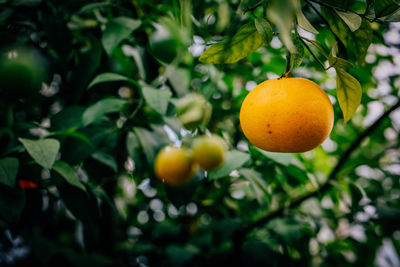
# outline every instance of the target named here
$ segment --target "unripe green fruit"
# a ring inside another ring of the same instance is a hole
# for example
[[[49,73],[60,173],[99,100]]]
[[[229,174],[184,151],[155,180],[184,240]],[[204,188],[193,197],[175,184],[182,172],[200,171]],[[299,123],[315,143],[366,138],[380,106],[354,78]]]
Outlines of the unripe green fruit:
[[[213,170],[221,166],[225,160],[226,147],[223,141],[220,137],[214,135],[212,136],[203,136],[196,138],[192,146],[193,150],[193,155],[194,161],[198,163],[201,168],[208,171]]]
[[[177,100],[174,103],[176,107],[177,115],[178,120],[182,123],[185,128],[190,129],[194,129],[198,127],[206,125],[209,121],[211,117],[212,111],[212,107],[210,103],[200,94],[195,93],[191,93],[184,96],[184,97]]]

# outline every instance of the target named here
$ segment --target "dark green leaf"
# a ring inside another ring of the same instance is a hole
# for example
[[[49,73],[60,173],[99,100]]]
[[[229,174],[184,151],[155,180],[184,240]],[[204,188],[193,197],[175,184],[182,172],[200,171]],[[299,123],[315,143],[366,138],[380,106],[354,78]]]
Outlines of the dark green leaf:
[[[352,76],[348,73],[340,69],[336,69],[337,92],[337,96],[341,109],[343,113],[344,119],[345,122],[349,121],[357,109],[361,102],[362,93],[362,89],[360,83]]]
[[[51,126],[53,130],[60,131],[78,128],[81,126],[82,122],[82,115],[85,110],[85,107],[77,106],[71,106],[63,109],[62,110],[51,117]]]
[[[6,158],[0,159],[0,182],[8,186],[13,187],[15,184],[15,182],[18,170],[19,162],[17,158],[9,157],[10,158]]]
[[[159,147],[158,146],[158,143],[151,132],[143,128],[139,127],[134,127],[134,131],[141,145],[146,158],[149,165],[152,166],[155,158],[155,148]]]
[[[393,13],[399,9],[400,5],[394,0],[376,0],[374,1],[375,17],[377,18],[384,17],[389,15]]]
[[[18,188],[11,188],[3,186],[0,186],[0,218],[5,221],[11,223],[16,222],[19,218],[25,206],[25,193],[22,189]]]
[[[78,177],[73,169],[68,163],[61,161],[56,161],[54,164],[54,165],[53,169],[58,173],[70,184],[83,190],[83,191],[87,191],[86,190],[85,186],[81,183]]]
[[[131,83],[137,86],[139,86],[139,84],[135,81],[125,76],[115,73],[102,73],[95,77],[89,85],[87,89],[89,89],[95,85],[101,83],[107,82],[122,81],[126,81]]]
[[[301,41],[297,39],[294,39],[293,42],[295,49],[293,53],[291,53],[291,57],[290,66],[291,66],[289,71],[292,71],[292,69],[297,67],[300,66],[301,62],[303,61],[304,55],[304,47]]]
[[[109,167],[115,172],[119,171],[118,170],[118,166],[116,161],[114,157],[113,156],[103,152],[99,151],[96,152],[92,154],[92,158],[93,158],[98,161]]]
[[[330,67],[345,69],[353,67],[353,64],[350,62],[344,59],[340,58],[336,56],[336,45],[334,45],[328,58]]]
[[[168,104],[172,94],[169,90],[164,90],[156,89],[149,87],[146,86],[142,88],[142,91],[144,98],[149,106],[155,110],[162,115],[166,115],[165,114],[167,110]]]
[[[232,171],[237,169],[244,165],[250,159],[250,155],[247,153],[235,150],[228,152],[224,163],[221,167],[216,170],[212,171],[209,172],[209,174],[208,178],[211,180],[219,179],[228,176]]]
[[[358,30],[352,32],[345,22],[341,19],[337,13],[333,12],[329,9],[322,7],[321,8],[324,16],[329,23],[330,27],[335,35],[339,38],[346,48],[346,49],[350,54],[355,56],[359,64],[363,63],[365,57],[367,52],[368,48],[372,41],[372,30],[369,22],[363,19],[361,25]]]
[[[135,30],[140,26],[141,22],[127,17],[117,17],[110,21],[107,25],[102,37],[103,46],[107,53],[110,55],[114,49],[118,46],[120,42],[127,38]]]
[[[235,35],[230,39],[226,39],[213,45],[203,53],[199,59],[202,62],[215,64],[234,63],[242,59],[258,49],[264,42],[262,36],[258,32],[255,26],[254,22],[250,22],[241,27]]]
[[[128,101],[123,99],[113,98],[107,98],[109,99],[105,99],[101,100],[95,104],[86,109],[82,117],[82,121],[85,126],[86,126],[100,119],[105,115],[110,113],[114,113],[122,111],[126,104],[128,104]]]
[[[36,162],[44,168],[51,169],[53,165],[59,150],[60,144],[58,140],[54,139],[46,139],[32,140],[21,138],[17,139],[23,144],[27,151]]]

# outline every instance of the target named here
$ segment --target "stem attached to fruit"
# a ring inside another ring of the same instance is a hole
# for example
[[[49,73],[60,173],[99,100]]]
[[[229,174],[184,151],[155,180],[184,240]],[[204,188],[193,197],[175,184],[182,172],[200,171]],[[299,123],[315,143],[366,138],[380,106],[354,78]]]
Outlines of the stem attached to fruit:
[[[291,55],[289,51],[286,57],[286,66],[285,71],[280,77],[280,78],[287,77],[285,78],[290,78],[291,76]]]

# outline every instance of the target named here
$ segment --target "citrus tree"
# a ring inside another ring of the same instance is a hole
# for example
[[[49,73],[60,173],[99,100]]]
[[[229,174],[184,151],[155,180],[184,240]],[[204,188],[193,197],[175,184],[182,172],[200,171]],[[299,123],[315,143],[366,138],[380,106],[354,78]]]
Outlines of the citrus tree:
[[[114,0],[99,2],[82,1],[0,0],[0,265],[5,266],[199,266],[286,266],[295,264],[319,266],[373,265],[394,266],[399,264],[400,246],[400,156],[399,151],[400,107],[399,97],[400,75],[400,2],[396,0],[210,0],[206,1],[174,0]]]

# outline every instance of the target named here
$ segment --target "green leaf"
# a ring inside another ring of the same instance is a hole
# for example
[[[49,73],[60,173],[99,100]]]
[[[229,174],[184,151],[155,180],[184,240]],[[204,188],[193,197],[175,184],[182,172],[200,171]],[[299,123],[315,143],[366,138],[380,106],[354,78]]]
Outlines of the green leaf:
[[[68,163],[61,161],[56,161],[54,164],[54,165],[53,169],[58,173],[70,184],[85,191],[86,191],[86,189],[84,185],[81,182],[73,169]]]
[[[81,8],[80,8],[78,12],[75,13],[80,14],[81,14],[90,12],[96,9],[103,8],[101,7],[106,7],[112,5],[112,3],[108,2],[105,2],[93,3],[85,5]]]
[[[134,132],[129,132],[127,136],[126,143],[126,147],[128,154],[132,159],[133,160],[135,165],[135,169],[141,168],[143,165],[143,161],[144,161],[141,156],[140,150],[141,146],[138,138]]]
[[[293,159],[293,155],[289,153],[284,153],[268,152],[258,148],[256,149],[268,158],[276,162],[285,166],[289,166],[291,163]]]
[[[273,36],[273,33],[272,28],[270,24],[266,19],[262,18],[256,18],[255,21],[255,26],[258,32],[262,37],[264,41],[264,42],[267,46],[271,41]]]
[[[134,127],[134,131],[141,145],[146,158],[149,165],[152,166],[155,158],[155,147],[158,147],[158,143],[151,132],[143,128],[139,127]]]
[[[332,49],[330,54],[329,55],[329,59],[328,57],[330,67],[345,69],[353,67],[353,64],[350,62],[344,59],[340,58],[336,56],[336,44],[335,44]]]
[[[62,131],[71,129],[75,129],[80,127],[82,123],[82,115],[85,110],[85,107],[79,106],[72,106],[62,109],[62,110],[51,117],[51,130]]]
[[[291,53],[290,65],[290,69],[289,72],[292,71],[293,68],[300,66],[301,62],[303,61],[304,55],[304,47],[301,41],[297,39],[294,39],[293,42],[294,46],[295,44],[295,49],[293,53]]]
[[[255,51],[262,45],[264,41],[262,37],[258,32],[253,21],[242,26],[234,36],[230,39],[226,39],[213,45],[202,54],[199,59],[201,62],[208,63],[217,64],[234,63],[242,59]]]
[[[350,29],[353,32],[360,28],[362,22],[362,18],[358,15],[352,12],[345,12],[339,11],[335,9],[336,12],[347,25]]]
[[[131,33],[139,27],[141,23],[139,20],[135,20],[127,17],[117,17],[107,23],[107,25],[102,37],[102,43],[105,50],[110,55],[117,46],[125,39],[131,35]]]
[[[336,70],[337,92],[337,96],[339,104],[343,113],[345,123],[351,119],[357,108],[361,102],[362,92],[362,88],[360,84],[357,79],[356,79],[348,73],[341,69],[337,68]]]
[[[114,157],[113,156],[103,152],[99,151],[96,152],[92,154],[92,158],[109,167],[115,172],[119,171],[118,170],[118,166],[116,161]]]
[[[37,163],[43,167],[49,169],[51,169],[53,165],[59,150],[60,144],[58,140],[54,139],[44,139],[34,140],[19,138],[18,140],[23,144],[27,151],[30,155],[35,161]]]
[[[314,40],[306,39],[306,41],[311,43],[314,46],[327,58],[328,58],[328,54],[324,47],[321,44]],[[304,39],[303,36],[302,38]]]
[[[273,1],[269,6],[267,10],[267,15],[270,20],[275,24],[278,30],[280,39],[290,53],[294,53],[296,49],[292,39],[292,34],[291,34],[296,10],[294,1]]]
[[[100,101],[86,109],[82,117],[82,121],[84,125],[85,126],[86,126],[100,119],[105,115],[110,113],[114,113],[122,111],[122,110],[128,102],[127,100],[115,98],[109,98],[101,100]]]
[[[227,152],[227,154],[226,159],[224,163],[221,167],[216,170],[212,171],[209,172],[209,174],[208,178],[211,180],[219,179],[228,176],[232,171],[237,169],[244,165],[246,162],[250,160],[250,155],[247,153],[235,150]]]
[[[122,81],[126,81],[131,83],[139,87],[140,87],[138,82],[127,77],[116,73],[102,73],[95,77],[89,85],[87,89],[89,89],[95,85],[100,83],[109,82]]]
[[[299,26],[303,29],[309,32],[316,34],[318,34],[318,32],[314,27],[309,21],[304,14],[301,9],[301,7],[300,0],[297,0],[296,16],[298,25]]]
[[[72,137],[74,138],[82,141],[89,145],[89,146],[94,147],[93,143],[90,140],[87,136],[79,132],[69,131],[71,130],[65,130],[67,131],[63,131],[53,132],[47,135],[46,138],[56,136],[65,136]]]
[[[369,22],[363,19],[361,25],[358,30],[352,32],[345,22],[340,18],[338,14],[322,6],[321,8],[322,13],[328,22],[333,32],[339,39],[343,44],[350,55],[354,55],[354,56],[359,64],[363,63],[367,52],[368,48],[372,41],[372,30]]]
[[[19,162],[17,158],[11,157],[7,157],[9,158],[4,158],[0,160],[0,182],[8,186],[12,187],[14,186],[18,170]]]
[[[164,115],[166,113],[169,101],[172,95],[172,93],[168,90],[164,90],[156,89],[149,87],[146,86],[142,88],[142,91],[144,98],[149,106],[159,113],[159,114]]]
[[[268,185],[260,173],[252,169],[246,169],[244,168],[239,170],[239,173],[250,182],[250,184],[256,196],[257,201],[261,204],[265,203],[266,200],[270,200],[270,196],[268,196]]]
[[[399,9],[400,5],[394,0],[376,0],[374,1],[375,17],[377,18],[384,17],[389,15],[393,13]]]

